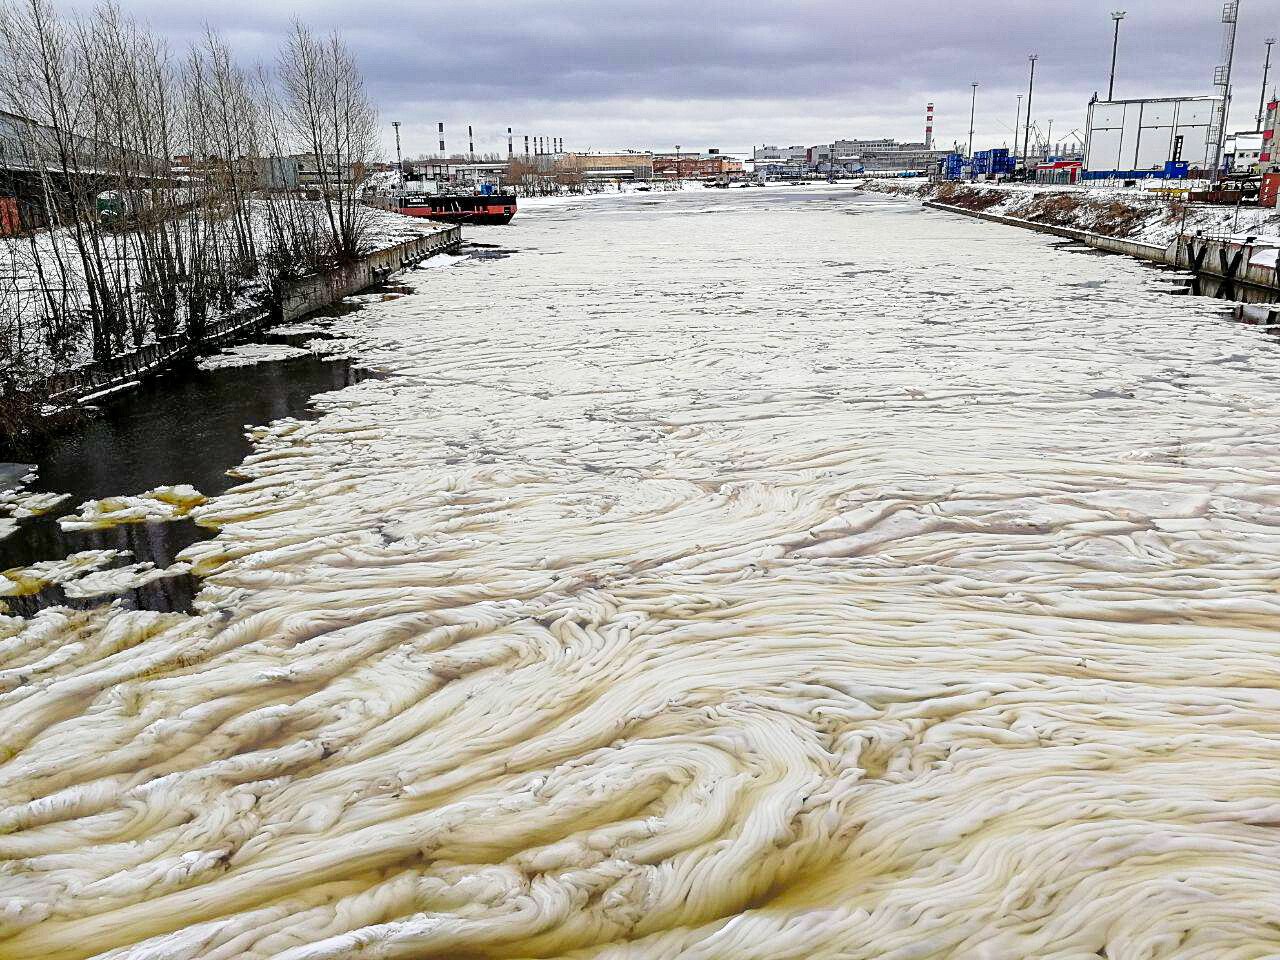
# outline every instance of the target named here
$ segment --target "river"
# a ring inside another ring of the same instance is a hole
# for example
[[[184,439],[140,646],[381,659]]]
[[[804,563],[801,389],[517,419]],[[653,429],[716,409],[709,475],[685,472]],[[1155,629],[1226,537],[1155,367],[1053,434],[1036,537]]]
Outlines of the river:
[[[181,551],[203,587],[193,612],[102,605],[0,620],[0,957],[349,958],[353,957],[796,958],[1248,958],[1279,952],[1280,701],[1276,559],[1280,544],[1280,357],[1276,342],[1209,299],[1171,296],[1168,274],[1042,236],[834,187],[640,194],[530,207],[510,227],[471,231],[483,256],[434,260],[403,278],[413,294],[359,311],[360,363],[385,375],[314,398],[315,419],[282,419],[259,431],[234,485],[191,513],[218,533]]]

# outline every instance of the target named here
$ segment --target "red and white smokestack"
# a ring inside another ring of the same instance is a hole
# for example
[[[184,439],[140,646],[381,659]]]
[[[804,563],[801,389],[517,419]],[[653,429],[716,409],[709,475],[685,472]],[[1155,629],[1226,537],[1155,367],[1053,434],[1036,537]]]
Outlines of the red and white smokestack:
[[[925,150],[933,150],[934,114],[934,104],[930,102],[927,106],[927,112],[925,134]]]

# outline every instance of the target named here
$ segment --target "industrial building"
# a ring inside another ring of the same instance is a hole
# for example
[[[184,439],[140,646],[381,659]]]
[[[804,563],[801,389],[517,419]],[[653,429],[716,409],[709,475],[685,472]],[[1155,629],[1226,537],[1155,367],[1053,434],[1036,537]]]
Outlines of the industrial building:
[[[786,163],[803,163],[807,162],[808,147],[796,145],[788,147],[764,146],[754,149],[752,158],[755,163],[781,162]]]
[[[743,162],[734,158],[721,154],[714,149],[704,153],[682,153],[658,154],[653,157],[653,176],[658,179],[708,179],[726,176],[740,176],[744,171]]]
[[[654,175],[654,157],[651,152],[600,153],[574,152],[560,154],[555,157],[553,167],[555,174],[575,175],[583,180],[650,180]]]
[[[947,155],[947,151],[933,150],[927,142],[901,142],[888,138],[867,140],[841,140],[808,148],[805,160],[816,173],[834,173],[844,175],[864,173],[929,173]]]
[[[1082,177],[1086,180],[1159,178],[1185,176],[1189,173],[1211,171],[1216,162],[1217,132],[1222,122],[1223,99],[1217,95],[1091,102],[1088,109]]]
[[[755,161],[754,168],[755,175],[766,180],[798,180],[803,179],[812,173],[812,168],[805,160],[792,160],[772,159]]]
[[[1251,174],[1258,171],[1267,142],[1262,133],[1254,131],[1231,134],[1226,139],[1224,151],[1227,172],[1235,174]]]

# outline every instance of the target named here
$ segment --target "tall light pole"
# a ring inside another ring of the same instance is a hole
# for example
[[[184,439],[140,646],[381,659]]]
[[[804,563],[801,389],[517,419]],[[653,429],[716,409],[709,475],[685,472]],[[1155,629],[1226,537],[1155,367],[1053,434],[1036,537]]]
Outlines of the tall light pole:
[[[681,145],[676,145],[676,175],[677,187],[682,187],[681,164]]]
[[[403,167],[401,151],[400,130],[400,121],[393,121],[392,124],[395,134],[395,138],[397,162],[397,184],[398,188],[402,189],[404,184]]]
[[[1035,67],[1039,56],[1033,54],[1029,56],[1030,68],[1030,78],[1027,99],[1028,108],[1026,113],[1023,155],[1024,169],[1029,162],[1030,156],[1028,151],[1031,122]]]
[[[1018,156],[1017,129],[1020,124],[1021,118],[1021,103],[1024,95],[1019,94],[1017,97],[1017,107],[1015,115],[1015,123],[1013,127],[1013,156],[1015,169]]]
[[[978,80],[968,85],[973,88],[973,100],[969,100],[969,178],[973,179],[974,175],[973,170],[973,119],[974,111],[978,109]]]
[[[1111,17],[1114,22],[1114,34],[1110,76],[1108,91],[1108,101],[1113,101],[1114,85],[1120,24],[1126,15],[1126,11],[1112,11]]]
[[[1265,112],[1266,90],[1268,77],[1271,52],[1271,48],[1276,42],[1276,38],[1268,38],[1264,41],[1266,46],[1266,53],[1260,98],[1257,125],[1257,130],[1262,131],[1265,117]]]

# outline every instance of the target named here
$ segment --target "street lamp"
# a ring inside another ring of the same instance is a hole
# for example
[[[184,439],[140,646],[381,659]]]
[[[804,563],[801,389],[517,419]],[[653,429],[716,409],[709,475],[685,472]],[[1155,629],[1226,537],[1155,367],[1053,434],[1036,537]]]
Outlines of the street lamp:
[[[1024,95],[1019,94],[1017,97],[1017,106],[1015,116],[1015,123],[1013,127],[1013,156],[1015,169],[1018,156],[1017,128],[1020,124],[1021,118],[1021,103]]]
[[[1276,38],[1268,38],[1264,41],[1266,46],[1266,55],[1259,106],[1257,125],[1257,130],[1262,131],[1265,117],[1265,108],[1266,90],[1269,71],[1269,66],[1272,46],[1276,43]]]
[[[398,121],[391,122],[395,132],[395,137],[397,161],[397,185],[399,189],[403,189],[404,183],[403,168],[401,151],[400,130],[401,123]]]
[[[969,132],[968,156],[972,162],[973,154],[974,122],[976,107],[976,92],[980,83],[975,81],[971,83],[972,91],[971,112]]]
[[[1113,11],[1110,16],[1114,22],[1115,29],[1114,34],[1110,78],[1108,90],[1108,102],[1113,100],[1115,73],[1118,45],[1118,39],[1120,23],[1126,16],[1126,11]]]
[[[681,154],[681,145],[676,145],[676,181],[678,187],[682,187]]]
[[[1025,122],[1025,129],[1023,153],[1024,170],[1029,161],[1029,140],[1031,124],[1032,102],[1034,83],[1035,66],[1039,56],[1033,54],[1029,56],[1030,68],[1030,78],[1027,99],[1028,107]]]

